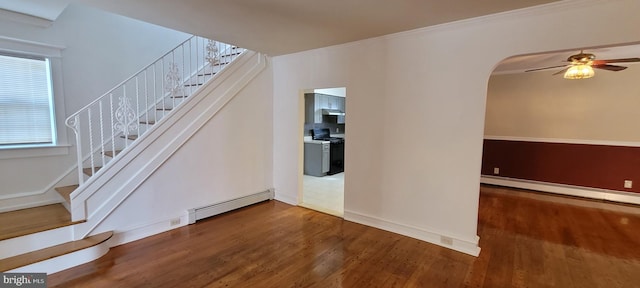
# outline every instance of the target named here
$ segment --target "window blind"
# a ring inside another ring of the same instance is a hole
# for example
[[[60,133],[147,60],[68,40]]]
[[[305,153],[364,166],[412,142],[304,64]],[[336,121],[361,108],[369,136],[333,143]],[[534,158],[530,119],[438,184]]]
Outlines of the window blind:
[[[38,144],[53,143],[54,135],[54,126],[52,122],[52,104],[49,63],[47,59],[43,58],[0,54],[0,148],[4,145]]]

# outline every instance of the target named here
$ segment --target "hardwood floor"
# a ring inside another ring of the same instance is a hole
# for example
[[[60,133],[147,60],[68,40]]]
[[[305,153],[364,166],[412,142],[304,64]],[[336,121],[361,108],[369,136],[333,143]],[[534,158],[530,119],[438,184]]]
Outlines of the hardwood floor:
[[[483,185],[480,198],[479,227],[481,254],[476,258],[414,239],[353,223],[325,214],[275,201],[265,202],[115,248],[98,260],[48,276],[49,287],[564,287],[637,287],[640,277],[640,207],[627,207],[627,212],[549,202],[543,198],[529,197],[521,191]]]
[[[79,222],[72,222],[70,214],[61,204],[54,204],[44,206],[19,210],[8,212],[0,213],[0,241],[11,238],[70,225]]]

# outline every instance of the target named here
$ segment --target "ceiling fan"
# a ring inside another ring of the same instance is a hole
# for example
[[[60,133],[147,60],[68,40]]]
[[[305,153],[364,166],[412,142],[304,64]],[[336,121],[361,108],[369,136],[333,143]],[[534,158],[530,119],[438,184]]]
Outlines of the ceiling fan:
[[[569,79],[586,79],[594,76],[593,68],[601,69],[611,71],[620,71],[626,69],[626,66],[612,65],[610,63],[640,62],[640,58],[624,58],[618,59],[596,60],[596,55],[589,53],[585,53],[581,50],[579,54],[572,55],[566,60],[569,64],[526,70],[525,72],[539,71],[540,70],[551,69],[564,67],[565,68],[551,75],[556,75],[564,73],[564,78]]]

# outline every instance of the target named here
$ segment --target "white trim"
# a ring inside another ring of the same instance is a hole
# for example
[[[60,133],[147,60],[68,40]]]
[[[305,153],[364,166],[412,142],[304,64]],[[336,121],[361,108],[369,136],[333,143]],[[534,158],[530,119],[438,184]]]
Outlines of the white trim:
[[[62,58],[62,51],[66,47],[32,41],[25,40],[3,36],[0,36],[0,51],[12,52],[22,54],[29,54],[53,58]]]
[[[0,260],[18,255],[27,253],[72,241],[72,236],[73,230],[71,226],[67,226],[58,228],[8,239],[0,241]]]
[[[281,202],[294,206],[298,206],[297,198],[295,197],[291,197],[291,196],[279,193],[276,192],[275,195],[274,199]]]
[[[478,245],[479,237],[477,236],[472,240],[464,240],[460,237],[456,237],[439,232],[434,231],[431,229],[426,229],[398,223],[368,215],[366,215],[352,211],[344,210],[344,219],[350,221],[369,226],[388,231],[406,236],[428,242],[440,246],[478,257],[481,249]],[[441,240],[444,238],[448,238],[452,240],[451,245],[448,245]]]
[[[146,133],[134,143],[109,165],[102,169],[100,177],[92,177],[82,186],[71,194],[72,220],[78,220],[87,219],[86,225],[77,226],[74,236],[78,239],[84,238],[95,229],[127,199],[150,176],[212,118],[243,88],[267,66],[263,55],[257,52],[247,51],[232,63],[220,72],[218,81],[211,81],[199,88],[190,99],[169,115],[163,125],[155,125],[150,132]],[[150,148],[155,142],[164,144],[157,144],[160,148]],[[219,97],[211,96],[216,93]],[[93,201],[96,205],[91,207]]]
[[[574,139],[548,138],[521,137],[509,136],[503,136],[485,135],[483,139],[488,140],[516,141],[529,142],[551,143],[572,144],[595,145],[611,146],[632,147],[640,147],[640,142],[611,141],[607,140],[596,140]]]
[[[48,184],[43,190],[30,192],[25,192],[17,193],[6,195],[0,195],[0,200],[14,199],[16,198],[29,197],[38,195],[42,195],[50,191],[55,188],[55,186],[59,183],[71,173],[76,171],[77,165],[74,165],[66,171],[61,175]]]
[[[69,226],[62,227],[17,237],[7,239],[0,241],[0,259],[3,259],[26,253],[65,243],[73,240],[72,234],[74,230]]]
[[[106,254],[109,250],[108,241],[105,241],[100,244],[67,254],[63,255],[25,266],[14,269],[6,272],[15,273],[44,273],[51,274],[77,266],[97,259]]]
[[[165,232],[188,225],[188,213],[183,214],[156,220],[149,223],[147,223],[130,227],[119,230],[121,232],[114,231],[114,235],[109,242],[111,247],[122,245],[128,243],[144,238],[159,234]],[[171,225],[171,221],[178,218],[180,219],[180,223],[176,225]]]
[[[51,156],[68,155],[69,153],[69,148],[72,145],[54,145],[22,146],[17,145],[9,147],[0,147],[0,159],[30,158],[35,157]]]
[[[627,203],[640,205],[640,194],[603,189],[585,187],[552,183],[503,177],[482,175],[480,181],[481,183],[502,186],[546,192],[579,197],[617,202]]]
[[[31,15],[21,13],[4,9],[0,9],[0,19],[14,22],[23,24],[27,24],[43,28],[46,28],[51,26],[54,21],[47,19]]]
[[[59,195],[50,197],[46,196],[34,195],[36,196],[26,196],[28,197],[43,198],[45,199],[34,201],[29,201],[25,203],[11,204],[2,204],[0,209],[0,213],[13,211],[37,207],[55,204],[62,203],[64,200]],[[8,202],[8,200],[0,201],[1,202]],[[19,202],[24,202],[22,201],[16,201]]]
[[[49,58],[49,75],[51,82],[51,94],[52,108],[54,112],[54,116],[51,120],[55,127],[55,144],[49,145],[34,146],[24,145],[25,146],[16,145],[11,148],[0,148],[0,159],[7,159],[37,157],[56,156],[65,155],[69,154],[69,149],[67,133],[67,128],[63,123],[66,115],[65,111],[62,63],[62,51],[65,47],[38,42],[2,36],[0,36],[0,50],[5,52],[40,56]]]

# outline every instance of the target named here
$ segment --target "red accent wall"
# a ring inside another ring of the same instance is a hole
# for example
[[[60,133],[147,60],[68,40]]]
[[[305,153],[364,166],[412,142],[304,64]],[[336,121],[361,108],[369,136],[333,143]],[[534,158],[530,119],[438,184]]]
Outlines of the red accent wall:
[[[482,168],[482,174],[521,179],[580,186],[640,193],[640,147],[554,143],[499,140],[484,140]],[[624,180],[633,180],[633,188],[629,189],[623,188]],[[500,168],[499,175],[493,173],[494,167]]]

